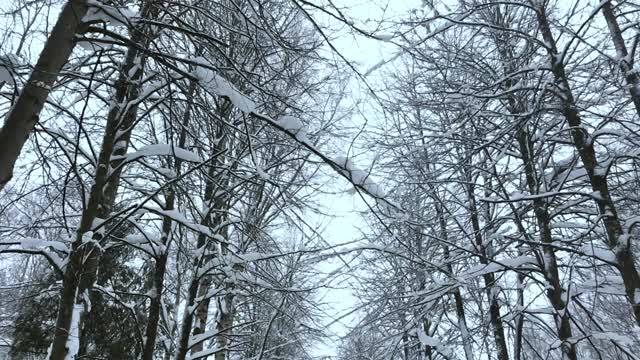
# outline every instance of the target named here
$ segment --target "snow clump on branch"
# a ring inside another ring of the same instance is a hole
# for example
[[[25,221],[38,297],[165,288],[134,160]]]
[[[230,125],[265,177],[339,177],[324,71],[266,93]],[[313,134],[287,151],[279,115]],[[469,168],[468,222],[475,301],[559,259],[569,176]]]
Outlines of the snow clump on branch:
[[[204,87],[209,91],[219,96],[227,97],[238,109],[247,114],[251,113],[256,111],[256,104],[244,94],[237,89],[233,84],[215,72],[203,66],[198,66],[192,74],[195,77],[199,80],[203,87]],[[195,59],[196,62],[205,65],[211,66],[207,60],[201,57]]]
[[[348,157],[338,156],[332,160],[340,167],[339,171],[349,178],[354,185],[359,186],[372,196],[378,198],[383,198],[387,194],[382,187],[373,181],[370,176],[370,172],[366,172],[356,167]]]

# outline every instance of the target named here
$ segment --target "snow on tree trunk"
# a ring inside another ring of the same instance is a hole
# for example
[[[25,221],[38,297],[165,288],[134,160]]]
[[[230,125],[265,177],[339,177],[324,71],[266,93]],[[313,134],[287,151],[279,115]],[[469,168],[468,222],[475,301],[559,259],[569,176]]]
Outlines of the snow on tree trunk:
[[[499,290],[494,273],[490,272],[485,272],[483,276],[489,308],[489,315],[493,333],[497,353],[496,355],[499,360],[509,360],[509,356],[506,341],[504,326],[502,318],[498,296]],[[474,181],[470,173],[470,169],[467,169],[467,195],[469,216],[472,228],[475,245],[481,265],[489,265],[489,259],[486,246],[483,241],[478,214],[478,209],[476,203],[476,197],[474,191]]]
[[[551,30],[544,7],[536,7],[536,14],[540,30],[547,47],[547,51],[552,72],[562,94],[561,99],[561,111],[568,125],[573,128],[571,134],[575,148],[579,155],[587,174],[592,189],[598,196],[592,196],[598,207],[607,236],[607,245],[616,255],[617,268],[623,280],[627,297],[633,311],[636,321],[640,326],[640,304],[636,299],[636,293],[640,287],[640,276],[637,271],[635,257],[631,248],[631,242],[632,234],[621,225],[616,206],[611,196],[608,181],[602,164],[598,162],[594,146],[594,142],[587,129],[582,126],[582,120],[578,111],[561,56],[557,49],[556,42]]]
[[[553,246],[553,240],[551,232],[551,219],[546,206],[545,200],[540,197],[535,197],[533,201],[534,211],[536,218],[544,255],[542,264],[541,264],[547,284],[547,298],[555,310],[554,315],[558,338],[561,342],[561,347],[566,359],[577,360],[577,356],[575,346],[571,341],[572,333],[571,321],[570,316],[565,299],[566,295],[566,291],[561,284],[559,275],[556,255]],[[536,195],[540,189],[537,188],[538,180],[535,164],[533,144],[530,139],[530,135],[525,130],[520,130],[517,136],[520,151],[525,170],[525,176],[527,185],[531,195]]]
[[[634,59],[631,58],[626,46],[624,39],[610,0],[606,0],[602,3],[602,13],[607,23],[616,51],[616,60],[628,86],[629,94],[634,105],[639,118],[640,118],[640,76],[637,70],[633,68],[633,63]]]
[[[109,217],[117,194],[122,168],[123,156],[127,150],[134,124],[137,119],[138,100],[141,86],[139,81],[142,77],[146,57],[135,47],[129,47],[115,87],[115,97],[112,102],[113,104],[107,116],[106,125],[93,184],[69,257],[69,262],[65,269],[51,355],[51,360],[62,359],[67,352],[67,344],[73,307],[76,302],[84,302],[84,298],[76,299],[76,295],[91,291],[96,280],[99,262],[102,252],[101,243],[103,239],[104,227],[94,233],[93,228],[102,225],[103,220]],[[135,30],[131,41],[146,46],[150,40],[149,34],[140,30]],[[145,2],[148,7],[143,10],[143,14],[151,15],[158,9]],[[113,161],[112,157],[119,157],[122,159]],[[82,331],[82,321],[80,321],[80,331]]]

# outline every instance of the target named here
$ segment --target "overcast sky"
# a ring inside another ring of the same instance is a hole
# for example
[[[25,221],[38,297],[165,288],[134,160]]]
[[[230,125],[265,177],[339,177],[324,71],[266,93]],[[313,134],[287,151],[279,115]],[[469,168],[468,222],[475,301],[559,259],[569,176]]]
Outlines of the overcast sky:
[[[366,206],[358,195],[350,191],[351,187],[342,179],[334,176],[333,190],[343,193],[324,198],[324,205],[335,217],[328,224],[322,234],[326,241],[332,244],[337,244],[357,240],[360,236],[360,229],[366,224],[357,212],[366,210]],[[347,315],[357,302],[349,286],[351,282],[343,278],[334,280],[332,288],[320,291],[320,298],[328,304],[324,310],[326,314],[326,323],[334,323],[326,329],[329,336],[325,344],[320,344],[312,353],[319,357],[336,355],[340,341],[339,337],[345,334],[348,328],[353,325],[356,314]],[[363,74],[382,60],[390,59],[398,50],[394,45],[355,34],[334,21],[330,22],[324,17],[318,15],[317,19],[335,30],[342,29],[339,35],[331,44]],[[375,28],[377,21],[381,19],[390,20],[422,4],[421,0],[396,0],[390,1],[342,0],[335,3],[346,8],[343,12],[352,18],[356,24],[371,29]],[[352,120],[354,127],[359,127],[366,122],[381,121],[374,109],[376,105],[366,102],[359,107],[363,114],[356,114]],[[351,87],[351,103],[367,98],[362,81],[353,76]],[[323,264],[321,270],[328,273],[345,264],[336,258]],[[358,167],[367,169],[370,160],[362,156],[356,156],[354,160]],[[374,85],[376,80],[377,71],[367,76],[367,81]],[[347,152],[351,144],[344,144],[342,151]],[[355,141],[356,149],[348,155],[360,154]],[[389,35],[383,27],[377,34]],[[342,273],[350,274],[350,270]],[[392,62],[386,66],[393,66]]]

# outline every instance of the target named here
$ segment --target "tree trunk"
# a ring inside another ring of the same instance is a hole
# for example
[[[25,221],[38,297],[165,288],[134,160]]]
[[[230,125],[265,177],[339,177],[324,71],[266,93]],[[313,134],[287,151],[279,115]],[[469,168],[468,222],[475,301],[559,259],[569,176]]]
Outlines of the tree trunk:
[[[164,216],[162,224],[162,233],[161,244],[163,247],[163,253],[156,254],[154,272],[152,276],[152,294],[147,325],[145,332],[145,342],[143,350],[143,360],[153,360],[160,316],[162,309],[162,293],[164,289],[164,280],[172,231],[173,219],[168,216]],[[187,93],[188,101],[182,121],[180,134],[178,142],[178,147],[185,148],[187,135],[187,129],[191,116],[191,108],[193,105],[193,98],[196,88],[196,82],[191,82]],[[167,192],[164,210],[175,210],[176,192],[174,186],[170,186]],[[175,158],[174,166],[176,177],[180,177],[182,173],[181,169],[183,162],[181,158]]]
[[[225,295],[217,301],[218,317],[216,322],[217,342],[217,346],[221,351],[216,352],[214,359],[217,360],[223,360],[228,359],[227,352],[227,346],[229,343],[229,338],[233,324],[234,312],[234,308],[233,304],[234,298],[233,294],[229,293],[225,293]]]
[[[184,360],[191,349],[192,356],[204,349],[205,340],[200,339],[201,341],[190,345],[191,332],[193,328],[193,336],[205,333],[208,319],[208,314],[211,298],[208,294],[211,284],[211,278],[207,276],[197,276],[195,273],[189,285],[189,293],[182,323],[178,348],[176,355],[176,360]],[[195,262],[198,264],[194,267],[196,271],[202,267],[202,265],[207,263],[203,256]],[[202,236],[202,242],[198,241],[198,248],[207,247],[206,236]],[[220,317],[220,313],[218,313],[219,318],[216,324],[216,330],[219,329],[218,325]],[[220,352],[214,356],[218,359]],[[216,223],[220,225],[221,221],[214,221]]]
[[[180,336],[176,353],[176,360],[184,360],[189,350],[189,342],[193,325],[194,313],[198,305],[197,300],[200,286],[201,274],[198,273],[204,263],[204,256],[199,256],[194,262],[193,271],[194,273],[189,285],[187,297],[180,330]],[[216,187],[212,180],[208,180],[205,187],[204,202],[209,204],[213,199]],[[198,236],[196,247],[204,252],[207,241],[207,236],[201,233]],[[206,216],[201,220],[201,225],[205,226],[209,226],[210,222],[210,216]],[[215,170],[212,165],[208,171],[208,179],[212,179],[215,174]]]
[[[188,288],[187,302],[185,308],[180,330],[180,337],[178,343],[178,347],[176,351],[176,360],[184,360],[189,349],[189,341],[193,320],[193,308],[196,304],[196,300],[199,281],[197,281],[197,277],[194,273],[194,276],[190,283],[189,290]]]
[[[405,331],[404,330],[402,338],[403,348],[403,360],[409,360],[410,358],[410,345],[408,333]]]
[[[489,312],[497,353],[498,360],[509,360],[508,352],[504,330],[504,326],[502,320],[496,287],[495,275],[492,273],[485,273],[483,277],[490,308]],[[480,263],[484,265],[489,264],[487,251],[482,238],[478,215],[478,211],[475,197],[473,180],[469,173],[467,175],[467,192],[469,203],[469,208],[470,218],[474,235],[476,248],[479,253]]]
[[[204,333],[210,300],[206,295],[211,284],[206,275],[198,273],[211,257],[205,254],[205,247],[210,246],[206,235],[200,234],[197,241],[197,248],[202,250],[202,255],[194,261],[194,275],[190,282],[187,301],[185,307],[176,354],[176,360],[184,360],[191,347],[202,349],[203,342],[190,346],[189,341],[194,324],[194,315],[198,313],[198,333]],[[220,210],[225,208],[227,203],[225,196],[215,196],[217,190],[225,187],[228,178],[222,180],[222,184],[213,180],[216,176],[217,169],[214,163],[209,168],[204,194],[204,204],[211,204],[212,208]],[[226,143],[223,125],[218,125],[215,131],[216,143],[212,150],[212,155],[219,154],[226,150]],[[217,228],[225,221],[222,212],[213,217],[209,211],[202,219],[201,225]],[[230,110],[229,103],[225,102],[218,110],[221,118],[228,116]],[[216,163],[222,162],[224,158],[219,158]],[[223,229],[215,229],[219,232]],[[194,335],[198,334],[194,330]]]
[[[518,314],[516,318],[514,341],[514,360],[522,360],[523,347],[523,340],[524,320],[524,316],[522,312],[524,311],[524,284],[525,278],[524,274],[518,272],[517,277],[517,298]],[[519,251],[519,255],[523,255],[521,251]]]
[[[232,303],[233,302],[232,287],[224,282],[224,278],[220,278],[217,285],[224,288],[223,302],[230,305],[224,308],[220,307],[222,301],[217,300],[216,336],[220,350],[215,355],[216,360],[225,358],[226,351],[224,347],[225,342],[220,342],[226,338],[224,333],[228,327],[224,327],[229,321],[233,322],[234,313]],[[212,278],[208,276],[202,280],[199,291],[199,296],[202,300],[198,306],[196,312],[196,321],[193,333],[194,336],[205,333],[208,320],[209,309],[211,301],[211,297],[207,295],[212,284]],[[204,349],[204,340],[192,346],[191,350],[192,356]],[[224,217],[217,217],[215,221],[216,226],[220,226],[224,222]],[[222,244],[220,248],[223,250],[221,256],[227,255],[227,245]],[[226,227],[220,231],[221,235],[226,237]],[[223,202],[218,202],[219,205],[224,206]],[[238,265],[233,267],[236,271]],[[232,327],[229,324],[228,328]]]
[[[605,169],[598,162],[594,148],[594,144],[587,130],[582,125],[581,118],[577,110],[573,94],[571,90],[562,60],[558,52],[556,43],[550,28],[544,7],[539,7],[536,12],[541,33],[546,44],[553,75],[562,94],[561,100],[561,111],[567,123],[571,126],[573,143],[580,157],[588,176],[592,189],[598,196],[592,197],[597,205],[608,238],[607,245],[616,255],[617,268],[620,273],[624,283],[626,293],[634,314],[636,323],[640,326],[640,304],[636,300],[636,290],[640,288],[640,277],[635,266],[635,258],[631,249],[631,234],[626,231],[621,224],[616,207],[610,195]]]
[[[195,322],[193,332],[194,336],[206,333],[206,326],[208,319],[208,315],[211,299],[212,298],[207,295],[211,286],[211,277],[207,276],[200,282],[200,286],[198,292],[198,298],[203,300],[197,305],[195,316]],[[203,350],[205,341],[202,341],[192,345],[191,351],[192,355]]]
[[[207,313],[210,300],[206,297],[206,291],[203,293],[201,289],[203,280],[209,281],[204,274],[198,273],[210,257],[206,256],[205,251],[208,246],[209,241],[206,235],[200,234],[197,241],[197,248],[202,250],[202,255],[194,260],[194,273],[189,286],[187,301],[185,307],[176,354],[176,360],[184,360],[190,348],[189,341],[194,323],[194,312],[201,311],[206,305]],[[216,167],[213,165],[209,167],[206,185],[204,195],[204,203],[209,204],[216,200],[215,195],[218,186],[213,180],[216,174]],[[213,218],[209,212],[202,218],[201,225],[209,227],[210,226],[222,224],[222,220],[218,218]],[[224,147],[224,141],[220,140],[214,148],[212,154],[219,153]],[[215,207],[218,207],[224,201],[218,198]],[[208,292],[209,285],[205,286]],[[217,139],[222,139],[221,134]],[[200,314],[200,320],[202,320],[202,314]],[[198,299],[202,300],[198,304]],[[206,325],[206,316],[204,322]]]
[[[563,296],[565,292],[561,285],[558,272],[556,255],[552,245],[553,241],[551,231],[551,219],[546,206],[546,201],[540,197],[534,197],[533,202],[535,215],[540,233],[540,239],[543,246],[544,262],[543,266],[545,278],[548,284],[547,291],[547,297],[549,301],[555,309],[554,315],[558,337],[562,343],[561,347],[565,357],[571,360],[577,360],[575,345],[569,341],[572,335],[570,319]],[[540,192],[537,187],[538,181],[534,164],[534,159],[533,144],[528,134],[525,130],[520,130],[517,135],[517,139],[525,170],[525,175],[528,188],[531,195],[536,195]]]
[[[154,358],[156,340],[158,331],[158,327],[162,306],[162,293],[167,261],[167,253],[165,252],[156,257],[156,261],[154,275],[152,281],[151,301],[149,311],[149,316],[145,332],[145,341],[143,349],[143,360],[153,360]],[[172,222],[168,222],[170,228]],[[165,233],[163,237],[167,234]]]
[[[613,10],[610,0],[603,3],[602,7],[602,11],[608,26],[616,51],[618,65],[620,68],[628,86],[630,96],[635,106],[637,114],[640,118],[640,78],[637,72],[633,68],[633,59],[629,57],[629,54],[623,38],[622,33]]]
[[[51,347],[50,360],[64,359],[68,352],[69,333],[73,326],[81,330],[82,314],[89,308],[88,295],[96,280],[101,251],[101,244],[104,228],[97,232],[92,232],[97,222],[109,217],[116,196],[122,170],[121,164],[123,160],[111,160],[113,156],[121,156],[126,154],[132,130],[137,118],[138,103],[134,100],[138,98],[140,91],[139,81],[142,77],[145,59],[134,46],[127,50],[126,57],[116,84],[116,92],[112,107],[109,112],[93,185],[76,234],[65,270],[53,341]],[[136,43],[147,44],[149,38],[139,31],[135,31],[132,40]],[[72,324],[73,312],[79,305],[85,308]],[[132,73],[133,68],[139,66],[136,71]]]
[[[459,288],[455,287],[452,291],[453,293],[456,311],[456,315],[458,320],[458,326],[460,331],[466,360],[473,360],[472,343],[467,324],[463,301]],[[453,275],[453,268],[450,259],[450,251],[448,245],[448,233],[446,224],[446,220],[441,205],[436,205],[436,210],[439,221],[440,232],[440,236],[443,240],[443,250],[448,273]]]
[[[68,60],[76,44],[75,35],[83,31],[82,19],[88,11],[88,6],[86,0],[69,0],[64,6],[31,74],[15,103],[8,114],[3,126],[0,130],[0,192],[13,176],[13,169],[26,140],[36,124],[40,113],[48,97],[61,70]]]

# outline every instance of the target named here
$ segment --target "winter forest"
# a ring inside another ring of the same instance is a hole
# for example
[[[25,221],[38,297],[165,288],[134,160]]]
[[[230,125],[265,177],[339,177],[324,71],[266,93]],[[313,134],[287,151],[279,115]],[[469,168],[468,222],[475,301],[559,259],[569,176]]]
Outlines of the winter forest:
[[[327,360],[640,360],[640,64],[640,0],[0,0],[0,359]]]

